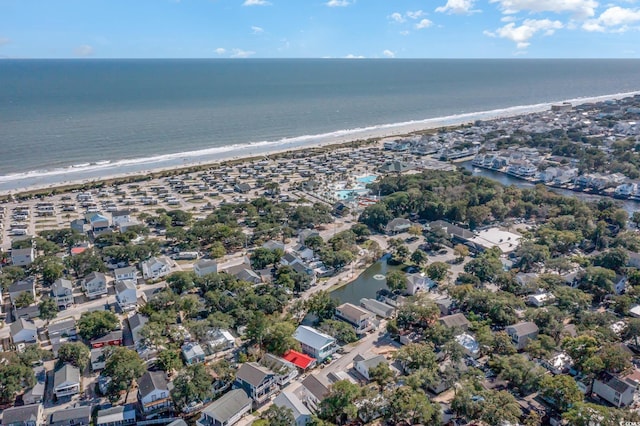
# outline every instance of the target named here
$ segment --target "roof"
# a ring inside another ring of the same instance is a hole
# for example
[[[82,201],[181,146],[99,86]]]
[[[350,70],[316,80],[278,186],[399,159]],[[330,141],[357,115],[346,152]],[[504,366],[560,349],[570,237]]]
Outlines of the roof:
[[[136,283],[131,280],[120,280],[116,282],[116,284],[115,289],[117,293],[121,293],[128,290],[136,291]]]
[[[144,373],[142,377],[138,381],[138,386],[140,394],[143,397],[156,390],[164,390],[168,391],[168,382],[165,376],[164,372],[158,372],[148,372]]]
[[[106,281],[106,275],[100,272],[93,272],[89,274],[83,279],[86,281],[92,281],[96,279],[107,282]]]
[[[71,247],[70,253],[73,255],[77,255],[82,253],[87,250],[87,247],[73,247],[72,249]]]
[[[205,408],[203,412],[224,424],[248,405],[251,405],[251,400],[243,390],[239,389],[234,389],[222,396],[222,397]]]
[[[54,388],[66,383],[80,383],[80,372],[78,368],[72,365],[67,363],[55,372],[54,379]]]
[[[429,227],[431,229],[441,229],[445,231],[448,235],[457,237],[463,239],[470,239],[474,238],[475,234],[468,230],[452,224],[448,222],[441,220],[430,222]]]
[[[300,400],[294,393],[287,391],[283,391],[275,399],[273,403],[279,407],[285,407],[291,409],[295,420],[302,416],[311,416],[311,412],[309,410]]]
[[[30,256],[33,252],[34,251],[33,247],[28,247],[30,248],[12,249],[11,252],[11,256],[19,255],[20,256]]]
[[[184,420],[180,419],[178,419],[166,425],[167,426],[188,426],[186,422]]]
[[[41,408],[41,404],[31,404],[22,406],[9,408],[3,411],[3,424],[10,424],[9,421],[15,423],[24,422],[22,423],[33,422],[38,422],[38,415]]]
[[[100,343],[107,342],[115,340],[121,340],[124,333],[120,330],[115,330],[99,338],[97,338],[91,341],[92,345],[94,343]]]
[[[468,351],[473,354],[478,353],[479,349],[479,344],[475,338],[468,334],[464,333],[454,337],[456,342]]]
[[[61,278],[60,278],[54,282],[51,287],[52,290],[55,294],[58,289],[67,289],[72,290],[73,288],[72,282],[69,280]]]
[[[260,364],[270,369],[277,374],[282,375],[288,374],[291,370],[296,370],[296,366],[292,363],[284,359],[269,353],[267,353],[259,360]]]
[[[375,355],[370,358],[366,358],[356,362],[359,362],[364,365],[367,369],[368,370],[377,366],[382,363],[387,363],[387,361],[384,355]]]
[[[403,218],[395,218],[388,222],[387,224],[385,228],[385,229],[392,230],[396,229],[399,227],[403,228],[406,227],[410,226],[411,224],[410,220]]]
[[[131,419],[135,420],[135,409],[133,405],[129,404],[124,406],[118,406],[97,411],[97,416],[96,423],[97,425],[101,424],[112,423],[120,421],[124,419]]]
[[[469,327],[470,323],[465,316],[461,313],[455,314],[441,317],[439,320],[442,324],[450,328],[457,327]]]
[[[316,361],[316,359],[296,351],[290,350],[283,355],[283,359],[287,360],[303,370],[308,368]]]
[[[334,343],[336,339],[311,327],[302,325],[297,328],[295,333],[293,337],[298,341],[308,346],[316,349],[320,349],[330,344]]]
[[[357,321],[373,316],[374,314],[364,309],[350,303],[345,303],[335,308],[340,312],[343,317]]]
[[[620,393],[624,393],[631,388],[635,389],[636,386],[624,380],[622,380],[608,373],[603,373],[598,379],[598,380],[612,389]]]
[[[67,421],[70,420],[85,418],[90,418],[91,416],[92,407],[88,406],[84,406],[80,407],[71,407],[53,412],[50,417],[50,423]]]
[[[302,382],[302,384],[316,399],[321,400],[329,393],[329,389],[328,384],[323,383],[320,379],[318,375],[308,375]]]
[[[522,322],[517,324],[513,325],[507,327],[507,331],[513,330],[516,334],[521,336],[539,332],[538,326],[532,322]]]
[[[137,270],[136,268],[132,266],[128,266],[128,267],[114,269],[114,275],[124,275],[137,272]]]
[[[54,323],[50,323],[48,326],[48,331],[51,335],[51,333],[57,333],[75,328],[76,326],[76,320],[72,317],[68,318]]]
[[[37,329],[36,325],[32,322],[24,319],[25,318],[19,318],[19,319],[12,323],[10,327],[11,335],[15,335],[21,331],[26,329],[29,330],[37,330]]]
[[[194,267],[203,268],[207,268],[211,267],[216,266],[218,262],[214,259],[201,259],[196,262],[195,261]]]
[[[243,363],[236,375],[237,379],[239,379],[255,387],[259,386],[264,380],[267,376],[275,374],[271,370],[260,365],[254,362]]]
[[[130,216],[131,212],[127,210],[123,210],[121,211],[116,211],[112,212],[112,217]]]
[[[148,318],[140,313],[137,313],[128,318],[129,325],[131,330],[137,329],[137,328],[142,326],[148,322]]]
[[[33,279],[27,277],[27,279],[15,282],[9,286],[8,291],[10,293],[16,293],[29,291],[33,293],[35,285]]]
[[[199,344],[195,343],[190,343],[182,346],[182,352],[185,357],[187,360],[200,356],[204,357],[204,352],[202,348]]]

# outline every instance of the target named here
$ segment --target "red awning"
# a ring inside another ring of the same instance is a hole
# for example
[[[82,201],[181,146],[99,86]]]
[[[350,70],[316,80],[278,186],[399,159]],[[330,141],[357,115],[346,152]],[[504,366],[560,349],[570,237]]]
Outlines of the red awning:
[[[291,350],[284,354],[283,359],[292,363],[301,369],[305,370],[315,363],[316,359],[296,351]]]

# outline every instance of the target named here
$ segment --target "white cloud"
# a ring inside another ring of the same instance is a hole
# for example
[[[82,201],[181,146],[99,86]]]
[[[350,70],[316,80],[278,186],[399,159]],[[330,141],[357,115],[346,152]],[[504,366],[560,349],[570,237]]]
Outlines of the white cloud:
[[[387,49],[383,51],[383,55],[388,58],[395,58],[395,52]]]
[[[425,14],[422,10],[419,10],[415,11],[407,11],[406,16],[411,19],[417,19],[425,15]]]
[[[515,16],[509,15],[505,15],[507,16],[504,16],[500,19],[502,23],[503,22],[513,22],[517,21],[517,18]]]
[[[215,49],[215,53],[219,55],[222,55],[226,53],[226,49],[221,47],[220,47]]]
[[[420,22],[415,25],[416,29],[424,29],[432,26],[433,24],[433,22],[427,19],[422,19]]]
[[[447,0],[447,3],[443,6],[435,8],[435,12],[454,14],[469,14],[479,12],[479,10],[474,10],[473,8],[475,0]]]
[[[359,55],[349,54],[344,57],[347,59],[364,59],[365,57],[361,55]]]
[[[629,29],[629,25],[640,23],[640,9],[628,9],[617,6],[613,6],[604,11],[597,19],[592,19],[585,22],[582,27],[585,30],[591,32],[604,32],[608,30],[619,32],[623,32]]]
[[[396,23],[402,23],[406,21],[402,14],[397,12],[395,12],[388,16],[389,17],[387,18]]]
[[[519,26],[512,22],[496,30],[495,32],[485,31],[484,34],[493,37],[505,38],[515,42],[518,49],[526,49],[530,44],[529,40],[537,33],[541,32],[546,36],[552,35],[555,30],[563,28],[563,24],[559,21],[552,21],[548,19],[539,20],[531,19],[527,19]]]
[[[258,26],[252,26],[251,29],[254,35],[255,34],[260,34],[264,32],[264,29]]]
[[[490,3],[498,3],[504,14],[514,14],[523,11],[527,11],[537,13],[541,12],[568,13],[577,18],[583,19],[594,16],[598,3],[596,0],[490,0]]]
[[[94,51],[93,47],[85,44],[86,45],[81,45],[74,49],[74,54],[79,57],[87,57],[93,55]]]
[[[264,6],[271,5],[271,3],[269,1],[265,0],[245,0],[243,4],[243,6]]]
[[[247,51],[240,49],[235,48],[237,49],[233,49],[231,57],[234,58],[246,58],[250,56],[255,55],[256,51]]]
[[[329,0],[325,5],[329,7],[345,7],[349,5],[351,3],[347,0]]]
[[[400,35],[406,36],[409,35],[410,32],[407,30],[402,30],[404,31],[400,31]]]

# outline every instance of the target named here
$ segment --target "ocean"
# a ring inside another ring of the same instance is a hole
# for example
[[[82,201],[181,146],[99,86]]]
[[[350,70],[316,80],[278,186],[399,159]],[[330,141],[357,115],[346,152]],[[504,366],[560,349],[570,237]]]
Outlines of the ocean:
[[[264,154],[273,149],[293,147],[357,135],[365,130],[387,129],[391,133],[396,124],[439,118],[473,117],[476,112],[500,110],[508,113],[512,108],[551,103],[571,99],[640,91],[640,60],[416,60],[258,59],[236,60],[0,60],[0,190],[96,177],[213,160],[231,155]]]

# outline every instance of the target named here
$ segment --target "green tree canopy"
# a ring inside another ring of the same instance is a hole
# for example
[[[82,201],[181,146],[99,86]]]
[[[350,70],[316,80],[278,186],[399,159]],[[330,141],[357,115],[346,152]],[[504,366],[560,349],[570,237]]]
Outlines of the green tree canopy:
[[[115,330],[119,323],[118,319],[115,314],[109,311],[92,311],[82,313],[77,325],[78,325],[79,334],[85,339],[90,340],[103,336],[112,331]]]

